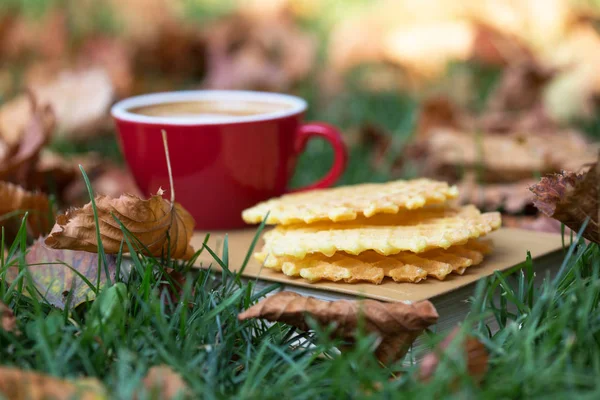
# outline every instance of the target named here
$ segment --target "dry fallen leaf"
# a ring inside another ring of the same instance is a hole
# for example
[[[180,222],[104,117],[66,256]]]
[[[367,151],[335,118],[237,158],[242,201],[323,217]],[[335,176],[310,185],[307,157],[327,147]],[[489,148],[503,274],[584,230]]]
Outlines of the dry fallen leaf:
[[[118,254],[124,236],[120,225],[113,216],[117,218],[146,249],[135,250],[155,256],[169,255],[173,258],[179,258],[188,259],[193,255],[194,251],[190,244],[195,222],[192,216],[178,203],[173,204],[161,197],[162,191],[146,200],[133,195],[125,194],[116,199],[106,196],[97,196],[95,200],[98,214],[100,234],[104,251],[109,254]],[[49,246],[56,249],[64,249],[81,250],[91,252],[98,252],[98,248],[92,203],[91,202],[80,208],[74,208],[57,217],[56,223],[45,242]],[[124,251],[129,251],[128,246],[124,245]]]
[[[460,344],[459,348],[461,352],[460,357],[466,357],[466,361],[467,371],[470,376],[478,382],[482,380],[488,369],[488,352],[484,345],[477,339],[471,336],[465,336]],[[419,376],[423,381],[427,381],[432,378],[435,373],[441,358],[451,345],[459,332],[461,328],[455,328],[433,351],[425,355],[420,363]]]
[[[32,174],[29,186],[46,192],[56,192],[60,200],[64,201],[65,195],[64,191],[69,187],[76,182],[84,183],[79,165],[83,166],[86,172],[92,181],[105,167],[105,162],[96,154],[91,152],[80,156],[66,157],[57,153],[47,150],[42,150],[38,161]]]
[[[11,400],[68,400],[76,398],[83,400],[95,400],[108,399],[106,391],[100,382],[94,378],[81,378],[69,381],[38,373],[9,367],[0,367],[0,394]]]
[[[536,60],[526,59],[510,65],[504,72],[502,77],[497,87],[490,95],[488,107],[488,111],[515,111],[528,110],[538,104],[542,103],[542,98],[543,90],[550,81],[557,74],[555,70],[547,67]]]
[[[532,180],[523,180],[512,183],[480,184],[473,173],[467,173],[458,185],[459,189],[459,202],[462,204],[475,204],[478,208],[488,211],[494,211],[500,209],[508,213],[517,213],[522,211],[529,205],[533,205],[533,196],[528,188],[536,181]]]
[[[94,165],[88,165],[85,169],[90,179],[94,193],[115,198],[124,193],[135,195],[139,197],[143,196],[136,183],[130,171],[121,167],[104,162],[95,169],[87,169]],[[77,166],[78,179],[75,179],[70,185],[66,186],[62,193],[62,199],[68,206],[81,206],[89,201],[89,194],[85,182],[81,177],[81,172]]]
[[[64,58],[67,54],[69,40],[68,17],[64,7],[53,7],[38,18],[32,18],[28,15],[7,13],[1,21],[0,38],[0,56],[4,62],[7,58],[14,60],[31,57],[32,53],[45,59],[53,59]]]
[[[331,323],[337,324],[333,333],[336,337],[353,342],[360,318],[364,318],[364,327],[367,332],[374,333],[379,336],[380,341],[375,352],[378,359],[385,363],[396,361],[405,355],[413,341],[429,326],[437,321],[438,315],[436,310],[432,303],[425,301],[413,304],[397,303],[384,303],[373,300],[355,301],[340,300],[332,302],[319,300],[312,297],[304,297],[296,293],[283,291],[268,297],[237,316],[239,320],[258,318],[285,323],[303,330],[310,329],[306,319],[307,315],[314,319],[320,326],[326,326]]]
[[[143,385],[148,391],[151,397],[149,398],[154,398],[168,400],[178,398],[186,398],[190,396],[189,388],[179,374],[175,372],[172,368],[166,365],[161,365],[150,368],[143,380]]]
[[[34,285],[50,304],[60,309],[73,308],[85,302],[95,298],[95,293],[71,268],[75,270],[85,277],[95,286],[97,285],[98,271],[98,256],[93,253],[70,250],[58,250],[47,248],[44,244],[42,239],[36,241],[28,249],[25,259],[28,271]],[[110,255],[106,256],[107,265],[102,264],[100,276],[100,287],[107,283],[106,270],[108,270],[111,281],[114,281],[116,272],[116,258]],[[11,282],[15,280],[19,273],[17,266],[8,268],[7,273],[7,280]]]
[[[464,114],[448,97],[442,96],[437,96],[424,101],[421,107],[415,131],[415,141],[420,142],[425,141],[435,128],[449,128],[460,129],[465,125]]]
[[[541,214],[536,216],[522,215],[503,215],[502,219],[503,227],[524,229],[538,232],[561,233],[561,224],[560,222],[545,215]],[[565,228],[566,235],[568,235],[572,232],[569,228]]]
[[[531,178],[537,173],[545,174],[575,167],[584,162],[593,162],[596,156],[596,146],[589,143],[577,131],[560,131],[551,136],[515,132],[511,134],[497,135],[460,132],[448,129],[437,129],[430,137],[427,143],[426,171],[429,175],[455,177],[465,169],[469,171],[478,171],[483,181],[489,182],[494,181],[505,182]]]
[[[107,37],[91,37],[86,40],[81,49],[78,55],[78,64],[88,68],[92,66],[101,66],[105,69],[109,76],[118,98],[123,98],[131,96],[134,82],[133,63],[134,59],[133,54],[133,49],[125,43],[121,38]]]
[[[23,116],[18,109],[15,114],[3,107],[0,111],[0,142],[6,141],[4,158],[0,158],[0,179],[22,184],[27,183],[32,173],[42,147],[48,142],[53,131],[55,123],[54,113],[49,107],[41,106],[31,97],[23,99],[23,109],[27,110],[26,120],[21,120]],[[10,125],[11,129],[7,129]]]
[[[30,234],[36,238],[42,235],[46,235],[50,231],[51,225],[52,212],[49,200],[45,194],[26,191],[22,187],[6,182],[0,181],[0,220],[0,226],[4,225],[3,217],[10,213],[17,214],[13,216],[19,219],[23,217],[24,213],[28,211],[27,227]]]
[[[62,70],[49,82],[31,85],[29,89],[40,109],[51,108],[56,118],[57,127],[56,136],[68,139],[79,139],[101,131],[105,127],[110,126],[109,109],[113,101],[114,91],[112,82],[105,68],[96,66],[85,69],[71,70]],[[0,108],[0,130],[3,136],[18,137],[25,128],[31,117],[31,108],[28,103],[29,100],[26,95],[21,95],[3,104]]]
[[[495,65],[504,67],[515,62],[516,60],[531,59],[533,56],[528,47],[517,37],[507,32],[503,32],[488,24],[475,21],[475,35],[471,57],[475,60],[488,65]]]
[[[16,321],[16,317],[15,317],[13,312],[7,305],[0,301],[0,317],[1,327],[4,331],[17,333]]]
[[[595,162],[586,173],[580,174],[572,172],[563,172],[542,178],[540,182],[530,188],[535,196],[534,205],[546,215],[563,223],[574,231],[579,232],[585,221],[589,218],[588,224],[582,235],[584,238],[600,244],[600,235],[599,224],[600,216],[599,206],[600,162]]]
[[[278,15],[268,14],[262,15],[256,14],[252,15],[241,12],[218,21],[207,27],[207,73],[203,86],[210,88],[228,89],[287,90],[301,79],[307,77],[313,67],[316,54],[316,44],[312,37],[300,29],[289,15],[282,13]]]

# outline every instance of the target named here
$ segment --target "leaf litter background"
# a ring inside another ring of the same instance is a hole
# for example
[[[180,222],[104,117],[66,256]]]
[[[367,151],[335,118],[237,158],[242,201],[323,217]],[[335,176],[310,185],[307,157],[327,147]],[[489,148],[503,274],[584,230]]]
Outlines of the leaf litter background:
[[[341,4],[332,0],[214,1],[120,0],[73,2],[58,0],[39,2],[9,0],[0,5],[0,209],[5,247],[3,284],[26,285],[28,274],[35,284],[21,293],[32,295],[35,288],[51,305],[68,311],[95,295],[80,278],[58,261],[71,265],[92,282],[106,279],[105,270],[98,275],[98,255],[84,251],[46,249],[37,238],[50,233],[55,216],[75,207],[84,207],[86,221],[91,222],[89,195],[78,166],[83,164],[95,193],[118,199],[124,192],[146,199],[154,193],[139,193],[120,156],[108,110],[116,100],[137,94],[163,90],[212,88],[264,90],[292,93],[307,98],[311,106],[307,117],[339,125],[350,149],[350,165],[339,184],[427,176],[459,184],[463,202],[504,213],[504,225],[536,230],[561,232],[561,221],[577,232],[586,222],[585,238],[598,242],[597,165],[600,119],[598,115],[600,52],[600,6],[593,1],[464,1],[428,0],[376,1],[350,0]],[[299,163],[293,185],[303,185],[323,175],[333,156],[325,143],[312,141]],[[164,269],[142,258],[137,267],[145,261],[165,274],[143,280],[158,279],[159,287],[178,281],[174,292],[184,296],[185,279],[177,271]],[[162,231],[147,234],[152,254],[158,255],[167,245],[159,240],[167,234]],[[4,331],[18,332],[12,309],[1,308]],[[24,263],[17,260],[24,243],[9,246],[25,228],[29,247]],[[164,199],[158,207],[168,214],[179,206]],[[113,273],[117,260],[108,254],[103,261]],[[112,300],[93,303],[114,305],[120,290],[112,291]],[[94,232],[84,234],[92,247],[96,246]],[[119,232],[109,252],[118,253]],[[28,211],[27,227],[21,227],[21,218]],[[176,243],[188,254],[186,243]]]

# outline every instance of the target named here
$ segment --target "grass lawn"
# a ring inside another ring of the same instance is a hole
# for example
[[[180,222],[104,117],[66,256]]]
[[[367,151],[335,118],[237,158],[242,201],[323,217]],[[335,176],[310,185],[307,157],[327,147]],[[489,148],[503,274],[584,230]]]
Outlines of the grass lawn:
[[[0,330],[2,364],[40,371],[60,377],[94,376],[105,383],[111,398],[129,398],[136,393],[148,368],[158,364],[167,364],[184,377],[197,398],[319,398],[378,397],[439,398],[443,396],[462,398],[577,397],[596,398],[600,393],[600,308],[600,248],[580,242],[567,247],[563,265],[557,276],[548,277],[540,288],[532,287],[535,263],[526,260],[523,269],[514,273],[517,279],[510,285],[505,275],[499,274],[479,284],[471,301],[471,311],[463,326],[462,334],[468,332],[480,338],[490,352],[490,370],[479,386],[469,377],[462,354],[451,346],[431,381],[425,384],[417,379],[418,367],[415,363],[380,366],[372,355],[373,337],[362,335],[353,350],[339,355],[324,333],[299,333],[306,340],[300,346],[294,329],[279,323],[270,326],[260,321],[239,322],[236,315],[266,294],[254,292],[252,282],[246,284],[226,268],[220,273],[207,272],[189,273],[190,265],[134,255],[130,272],[126,280],[120,279],[100,291],[99,298],[90,306],[85,303],[75,309],[58,310],[43,301],[24,296],[32,288],[26,271],[10,286],[1,280],[0,297],[16,313],[21,337]],[[24,268],[24,230],[12,245],[2,242],[9,255],[2,260],[0,278],[10,264]],[[171,266],[187,275],[180,301],[173,304],[168,293],[179,288],[164,270]],[[492,335],[483,321],[492,314],[501,329]],[[229,254],[225,251],[214,259],[220,266],[227,267]],[[424,339],[432,345],[443,338],[429,331]],[[494,293],[500,293],[500,302],[493,303]],[[277,290],[277,284],[266,290]]]

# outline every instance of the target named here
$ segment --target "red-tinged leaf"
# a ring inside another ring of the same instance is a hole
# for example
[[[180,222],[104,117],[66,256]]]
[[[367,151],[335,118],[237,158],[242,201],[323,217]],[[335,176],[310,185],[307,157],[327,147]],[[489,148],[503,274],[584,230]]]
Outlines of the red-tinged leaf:
[[[26,257],[27,269],[35,287],[53,306],[63,309],[68,305],[73,308],[87,301],[95,298],[95,293],[69,266],[76,270],[95,286],[97,285],[98,269],[98,254],[81,251],[49,249],[45,246],[41,238],[29,248]],[[106,255],[110,279],[114,281],[116,270],[116,260],[114,256]],[[7,279],[12,282],[19,274],[18,268],[14,266],[7,270]],[[107,281],[104,264],[100,274],[100,285],[103,286]],[[26,290],[22,293],[30,295]],[[27,277],[24,278],[27,283]]]
[[[563,172],[559,174],[555,174],[542,178],[540,182],[530,188],[535,196],[534,205],[545,214],[563,223],[574,231],[579,232],[585,222],[589,217],[589,221],[582,235],[582,237],[600,244],[599,216],[599,205],[600,163],[594,163],[586,173],[580,174],[569,172]]]

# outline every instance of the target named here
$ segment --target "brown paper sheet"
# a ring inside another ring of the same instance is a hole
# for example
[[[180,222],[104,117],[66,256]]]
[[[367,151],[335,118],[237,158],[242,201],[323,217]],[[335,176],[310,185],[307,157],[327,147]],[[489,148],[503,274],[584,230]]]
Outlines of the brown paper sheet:
[[[496,270],[504,271],[524,261],[529,250],[536,266],[535,259],[562,249],[562,240],[559,234],[544,233],[508,228],[503,228],[486,236],[493,239],[495,248],[492,254],[488,255],[481,265],[467,269],[464,275],[451,275],[441,282],[432,278],[417,284],[399,283],[386,279],[379,285],[366,283],[354,284],[327,282],[309,283],[301,278],[292,278],[268,268],[263,268],[252,256],[242,275],[248,278],[255,278],[308,288],[359,296],[386,301],[417,301],[434,298],[460,288],[491,274]],[[256,232],[255,229],[228,232],[229,266],[231,270],[237,270],[241,266]],[[221,258],[225,232],[212,232],[207,245]],[[208,252],[204,251],[199,258],[197,266],[208,267],[212,262],[212,267],[216,269],[217,264]],[[195,249],[201,248],[206,234],[201,232],[196,232],[191,242]],[[259,240],[255,250],[262,248],[262,240]]]

